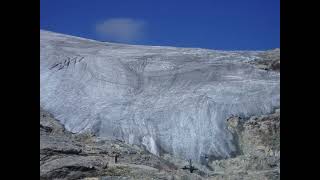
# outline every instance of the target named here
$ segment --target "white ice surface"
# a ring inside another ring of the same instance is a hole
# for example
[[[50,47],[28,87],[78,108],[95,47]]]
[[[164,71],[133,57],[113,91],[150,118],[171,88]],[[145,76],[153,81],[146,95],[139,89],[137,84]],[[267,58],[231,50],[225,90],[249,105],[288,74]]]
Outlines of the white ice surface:
[[[246,116],[270,113],[274,108],[279,106],[280,77],[279,73],[261,70],[245,62],[255,60],[259,52],[249,51],[221,51],[191,48],[184,48],[130,45],[100,42],[41,30],[40,47],[40,102],[42,107],[50,112],[60,120],[69,131],[76,132],[90,130],[103,137],[109,136],[119,138],[131,143],[143,145],[150,151],[155,154],[167,152],[179,157],[199,160],[202,155],[206,154],[218,157],[229,157],[236,150],[233,144],[231,135],[225,130],[225,119],[231,115],[239,115]]]

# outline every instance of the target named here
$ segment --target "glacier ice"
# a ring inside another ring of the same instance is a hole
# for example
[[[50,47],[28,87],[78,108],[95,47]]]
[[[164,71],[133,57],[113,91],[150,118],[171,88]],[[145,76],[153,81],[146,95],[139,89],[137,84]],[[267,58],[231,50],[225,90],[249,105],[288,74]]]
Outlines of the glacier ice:
[[[236,152],[232,135],[226,130],[225,119],[232,115],[248,116],[269,113],[276,107],[280,106],[280,73],[261,70],[246,62],[253,61],[259,58],[259,51],[222,51],[191,48],[183,48],[152,46],[130,45],[100,42],[41,30],[40,37],[40,103],[43,108],[51,113],[64,124],[67,129],[74,132],[92,131],[102,137],[112,137],[124,140],[129,143],[141,145],[154,154],[170,153],[178,157],[199,161],[201,156],[208,155],[223,158],[229,157]]]

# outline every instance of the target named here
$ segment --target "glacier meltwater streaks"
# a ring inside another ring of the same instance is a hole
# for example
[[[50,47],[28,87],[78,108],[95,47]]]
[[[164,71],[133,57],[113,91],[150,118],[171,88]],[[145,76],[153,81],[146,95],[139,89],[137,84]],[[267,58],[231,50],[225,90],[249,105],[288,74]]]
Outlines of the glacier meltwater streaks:
[[[232,115],[248,116],[269,113],[279,106],[279,73],[258,69],[246,62],[256,60],[259,52],[243,51],[219,51],[200,49],[126,45],[122,44],[104,43],[45,31],[41,31],[40,46],[40,84],[41,106],[50,112],[65,125],[68,130],[75,132],[91,131],[102,137],[112,137],[124,140],[130,143],[141,145],[154,154],[170,153],[178,157],[199,161],[202,156],[211,156],[219,158],[229,157],[237,151],[233,143],[233,137],[225,128],[225,119]]]

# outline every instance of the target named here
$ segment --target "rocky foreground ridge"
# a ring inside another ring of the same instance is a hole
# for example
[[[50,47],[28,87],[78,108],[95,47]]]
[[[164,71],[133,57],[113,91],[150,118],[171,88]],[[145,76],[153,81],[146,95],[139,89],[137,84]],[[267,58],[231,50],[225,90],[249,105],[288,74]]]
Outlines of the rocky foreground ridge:
[[[89,134],[76,134],[66,131],[62,125],[50,114],[40,108],[40,179],[109,179],[191,179],[189,180],[198,179],[232,179],[236,180],[241,179],[280,179],[280,109],[271,114],[260,116],[254,116],[249,119],[242,119],[239,117],[231,117],[226,120],[228,129],[235,137],[239,150],[239,155],[233,158],[218,160],[208,160],[207,166],[196,164],[193,165],[198,169],[192,173],[182,169],[187,163],[187,161],[174,158],[168,155],[161,157],[156,156],[137,146],[128,144],[120,140],[102,139]],[[118,154],[117,161],[115,164],[115,158]]]

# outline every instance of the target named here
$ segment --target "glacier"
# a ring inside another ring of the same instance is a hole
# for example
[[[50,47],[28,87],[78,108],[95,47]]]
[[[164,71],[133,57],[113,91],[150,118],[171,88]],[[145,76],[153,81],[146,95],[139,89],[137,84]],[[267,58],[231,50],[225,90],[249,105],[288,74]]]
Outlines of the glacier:
[[[262,70],[247,62],[258,60],[260,51],[226,51],[195,48],[184,48],[157,46],[129,45],[125,44],[102,42],[41,30],[40,31],[40,106],[51,113],[71,132],[78,133],[89,131],[100,137],[110,137],[123,140],[129,143],[143,146],[152,153],[158,155],[169,153],[177,157],[199,161],[204,156],[212,156],[218,158],[227,158],[233,156],[237,151],[232,134],[226,129],[226,119],[233,115],[248,117],[254,115],[271,113],[275,108],[280,106],[280,72]]]

